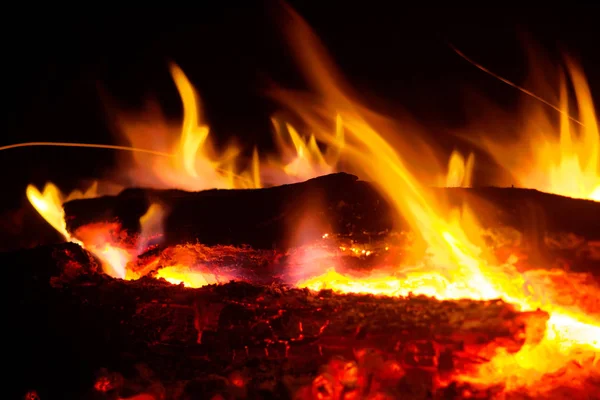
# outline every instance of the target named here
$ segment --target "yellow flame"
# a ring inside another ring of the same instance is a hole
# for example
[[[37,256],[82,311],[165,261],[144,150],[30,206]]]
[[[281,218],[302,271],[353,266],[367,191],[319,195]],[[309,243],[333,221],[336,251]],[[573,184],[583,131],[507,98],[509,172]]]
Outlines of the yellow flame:
[[[284,184],[286,179],[305,180],[321,175],[325,175],[334,172],[344,146],[344,132],[341,117],[338,115],[336,119],[335,128],[335,135],[324,153],[319,146],[314,134],[309,135],[308,138],[302,137],[290,123],[280,123],[277,119],[272,119],[275,135],[276,143],[279,148],[281,156],[285,157],[290,160],[286,163],[282,163],[278,160],[272,160],[272,164],[282,169],[285,174],[285,180],[278,182]],[[285,131],[291,142],[291,147],[285,139]]]
[[[423,239],[427,249],[427,255],[422,264],[414,267],[409,274],[400,269],[388,276],[350,277],[330,269],[321,275],[298,282],[299,286],[315,289],[327,287],[340,292],[361,292],[377,294],[405,295],[411,292],[429,295],[439,298],[502,299],[526,310],[535,310],[539,307],[550,313],[544,338],[537,344],[531,343],[511,358],[508,364],[497,357],[473,376],[487,383],[510,380],[517,386],[529,384],[543,375],[564,367],[574,360],[593,359],[597,356],[600,322],[597,318],[587,317],[583,310],[549,301],[546,291],[551,291],[546,274],[539,274],[537,278],[523,275],[512,265],[499,265],[495,259],[481,250],[484,245],[477,219],[466,209],[460,212],[450,210],[425,187],[416,178],[407,167],[401,153],[409,149],[401,146],[393,147],[386,138],[393,137],[395,132],[378,130],[370,120],[374,117],[345,93],[337,81],[330,62],[311,30],[299,16],[289,9],[289,29],[298,57],[308,77],[325,101],[324,107],[320,108],[289,92],[278,92],[279,98],[298,113],[309,127],[317,130],[323,118],[337,114],[341,116],[346,137],[345,154],[348,163],[360,171],[360,175],[374,182],[394,207]],[[574,179],[582,178],[580,185],[588,188],[587,196],[595,186],[585,184],[585,177],[596,179],[598,133],[592,109],[584,106],[591,104],[588,91],[582,89],[582,77],[573,73],[586,130],[583,141],[590,147],[585,152],[594,165],[587,164],[588,175],[578,175]],[[535,362],[542,374],[537,377],[527,372]],[[495,372],[493,363],[505,363],[505,374]],[[544,353],[553,354],[549,360],[540,360],[531,357]],[[536,287],[543,290],[531,293],[525,289]],[[461,182],[467,174],[463,169]]]
[[[521,139],[504,145],[487,138],[482,139],[483,144],[498,163],[507,169],[522,187],[533,188],[552,193],[577,198],[600,200],[600,135],[592,97],[581,67],[571,60],[567,60],[567,68],[575,93],[580,124],[573,122],[569,116],[572,111],[569,106],[566,80],[562,78],[560,84],[560,100],[559,109],[560,120],[558,125],[552,122],[552,115],[539,106],[526,114],[527,122]]]
[[[188,266],[176,264],[178,265],[164,267],[157,271],[156,278],[161,278],[172,284],[182,284],[187,287],[196,288],[212,284],[218,284],[220,282],[216,275],[209,273],[194,270]]]
[[[397,212],[421,238],[416,252],[422,250],[422,261],[407,270],[396,265],[368,276],[351,276],[331,269],[298,282],[298,286],[315,290],[326,288],[345,293],[352,292],[405,296],[411,293],[431,296],[441,299],[502,299],[524,310],[542,309],[550,314],[541,341],[529,340],[519,352],[511,354],[501,350],[477,371],[464,375],[462,379],[487,385],[506,382],[509,389],[535,384],[547,374],[564,369],[570,363],[596,362],[599,349],[600,323],[596,315],[590,315],[575,305],[560,302],[549,281],[550,271],[528,276],[510,263],[501,266],[486,250],[477,219],[468,209],[452,210],[418,179],[415,171],[420,165],[409,168],[406,155],[411,152],[411,146],[391,144],[397,133],[385,119],[367,110],[340,85],[327,58],[312,32],[296,14],[290,10],[289,29],[296,44],[294,48],[310,80],[324,100],[324,104],[306,102],[306,98],[282,91],[276,94],[282,102],[296,112],[313,134],[304,139],[290,124],[275,124],[278,141],[285,144],[280,129],[285,128],[291,142],[291,161],[278,163],[286,176],[302,177],[333,170],[343,149],[345,160],[365,178],[373,182]],[[567,117],[566,87],[563,81],[561,109],[565,111],[560,124],[560,140],[532,134],[532,161],[521,159],[515,166],[516,152],[491,152],[517,176],[523,176],[521,185],[577,197],[591,198],[600,195],[598,129],[589,91],[580,70],[570,63],[569,70],[575,88],[582,127],[573,127]],[[184,105],[184,119],[173,159],[167,164],[153,164],[153,172],[169,185],[182,188],[233,187],[257,187],[262,184],[258,152],[254,152],[250,169],[239,174],[235,173],[235,161],[240,149],[231,146],[217,156],[211,155],[208,128],[201,120],[199,98],[179,67],[173,66],[171,71]],[[60,192],[53,185],[42,192],[28,188],[27,195],[34,206],[67,240],[73,240],[66,230]],[[176,264],[159,270],[156,275],[172,282],[196,287],[218,282],[218,276],[192,270],[189,266]],[[111,266],[113,276],[127,277],[126,265],[131,253],[95,242],[89,247]],[[471,182],[474,159],[470,156],[467,160],[455,153],[450,160],[446,182],[449,186],[468,186]],[[333,150],[324,155],[317,144],[317,137],[323,139]],[[599,293],[580,293],[575,289],[573,299]],[[352,252],[366,255],[367,250],[351,247]]]
[[[156,203],[152,203],[144,215],[140,219],[140,235],[139,242],[137,246],[137,254],[143,253],[147,248],[149,244],[153,241],[154,237],[159,237],[159,242],[163,232],[163,224],[167,211],[162,205]]]
[[[52,226],[60,233],[64,236],[65,240],[81,245],[100,259],[107,274],[121,278],[125,278],[125,265],[129,262],[131,257],[127,251],[110,245],[109,243],[104,243],[100,245],[94,243],[86,244],[71,235],[67,230],[65,219],[64,211],[62,206],[64,202],[79,199],[97,197],[97,183],[94,183],[86,192],[74,191],[65,197],[60,190],[52,183],[47,183],[41,193],[34,185],[28,185],[26,192],[27,198],[39,214]]]
[[[78,199],[96,197],[98,185],[95,181],[86,192],[75,190],[65,197],[55,184],[49,182],[44,187],[42,193],[33,185],[28,185],[26,189],[26,197],[39,214],[55,229],[64,236],[67,241],[77,242],[77,240],[71,237],[67,230],[64,212],[62,205],[65,202]]]
[[[262,164],[258,149],[254,149],[251,159],[245,168],[240,170],[239,165],[244,163],[242,159],[242,149],[234,144],[230,144],[220,151],[215,149],[211,140],[210,129],[203,117],[201,99],[188,78],[177,65],[172,64],[170,70],[183,106],[183,122],[178,128],[165,121],[158,110],[154,109],[141,116],[123,117],[119,120],[121,129],[134,148],[147,148],[146,152],[134,152],[135,168],[127,170],[137,185],[191,190],[245,188],[258,188],[264,185],[288,183],[334,172],[343,143],[343,133],[338,126],[336,133],[337,141],[323,153],[314,135],[309,135],[307,140],[290,124],[285,124],[285,129],[281,129],[278,123],[274,121],[274,134],[280,153],[269,157],[267,164]],[[172,157],[150,157],[157,152],[161,154],[165,152],[172,154]]]
[[[121,128],[133,146],[122,146],[43,142],[5,146],[5,149],[29,145],[68,146],[126,150],[133,153],[137,166],[129,170],[135,185],[196,190],[216,188],[261,188],[263,183],[261,159],[257,147],[253,151],[250,165],[246,170],[238,171],[238,163],[241,150],[232,144],[219,153],[214,151],[209,135],[209,128],[202,118],[201,100],[188,78],[177,65],[172,64],[170,71],[183,105],[183,121],[176,135],[177,139],[172,146],[168,145],[171,134],[170,126],[161,117],[160,112],[154,112],[142,118],[121,118]],[[93,253],[103,262],[106,271],[109,275],[122,278],[127,277],[126,264],[146,248],[149,236],[161,234],[164,211],[154,204],[141,219],[141,239],[136,249],[119,248],[120,244],[108,242],[101,229],[97,229],[98,237],[86,237],[86,244],[67,232],[62,203],[71,200],[98,196],[96,184],[85,193],[75,191],[65,198],[55,184],[48,183],[42,192],[30,184],[26,191],[27,198],[44,219],[68,240],[80,244]],[[268,167],[282,172],[266,183],[288,183],[333,172],[343,145],[343,132],[340,123],[336,128],[336,143],[323,154],[313,135],[306,142],[291,125],[286,124],[286,131],[293,145],[293,160],[287,163],[279,159],[290,149],[283,135],[275,128],[275,133],[282,152],[275,162],[271,156]]]
[[[466,160],[460,152],[454,150],[451,154],[448,166],[448,170],[445,181],[445,187],[472,187],[472,177],[475,159],[473,153],[470,153]]]
[[[101,260],[105,273],[111,276],[118,278],[125,279],[127,275],[126,265],[131,261],[132,256],[127,250],[112,245],[108,243],[104,243],[103,245],[99,246],[92,245],[82,246],[95,255]]]

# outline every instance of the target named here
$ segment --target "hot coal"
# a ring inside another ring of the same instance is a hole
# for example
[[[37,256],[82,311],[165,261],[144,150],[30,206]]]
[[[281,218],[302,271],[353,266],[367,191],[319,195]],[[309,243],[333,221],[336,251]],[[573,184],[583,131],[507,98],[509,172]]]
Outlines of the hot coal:
[[[5,360],[19,378],[14,381],[15,397],[34,390],[43,398],[122,398],[142,394],[166,399],[223,398],[328,398],[343,393],[363,396],[386,393],[393,398],[403,395],[417,398],[490,398],[495,389],[490,387],[483,393],[458,382],[440,387],[438,378],[487,362],[483,349],[500,346],[514,352],[523,346],[524,328],[543,325],[548,316],[544,311],[524,313],[501,301],[443,301],[422,297],[395,298],[360,295],[341,295],[326,291],[316,293],[285,286],[281,267],[293,265],[294,252],[288,228],[300,225],[308,215],[321,222],[340,267],[357,271],[370,269],[375,264],[399,265],[405,239],[367,255],[340,252],[342,248],[381,241],[383,248],[409,230],[405,222],[393,220],[391,209],[371,184],[346,174],[335,174],[296,184],[257,190],[215,190],[194,193],[130,188],[116,196],[65,203],[68,228],[73,233],[94,223],[111,223],[131,239],[139,230],[139,219],[152,203],[160,203],[168,209],[163,246],[146,253],[128,267],[147,276],[136,281],[124,281],[104,276],[98,260],[75,244],[44,247],[0,255],[7,285],[8,325],[6,342],[20,350]],[[528,251],[538,248],[543,255],[581,265],[594,258],[600,204],[521,189],[480,188],[476,189],[433,189],[452,205],[467,203],[487,228],[521,232]],[[192,252],[195,259],[211,271],[239,281],[193,289],[152,278],[155,270],[181,256],[180,252]]]
[[[162,391],[166,398],[210,398],[218,393],[227,398],[287,398],[317,384],[321,366],[371,372],[369,389],[385,387],[389,390],[417,390],[425,383],[414,376],[425,376],[429,391],[435,391],[434,378],[486,361],[478,355],[480,348],[495,343],[516,352],[523,343],[523,332],[528,322],[548,318],[544,312],[524,313],[501,301],[443,301],[422,297],[394,298],[363,295],[340,295],[327,291],[315,293],[278,284],[269,285],[238,282],[192,289],[149,278],[132,281],[113,279],[101,273],[95,260],[77,245],[67,244],[3,254],[0,261],[10,282],[21,282],[26,292],[13,295],[15,316],[11,320],[8,343],[21,350],[7,360],[20,378],[15,386],[21,397],[27,390],[36,390],[42,398],[79,398],[86,393],[90,396],[124,396]]]

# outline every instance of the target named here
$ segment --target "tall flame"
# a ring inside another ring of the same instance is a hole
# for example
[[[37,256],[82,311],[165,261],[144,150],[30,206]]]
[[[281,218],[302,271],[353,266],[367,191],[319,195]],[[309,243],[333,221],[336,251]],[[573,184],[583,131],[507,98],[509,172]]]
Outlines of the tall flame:
[[[286,15],[289,35],[308,79],[318,92],[323,102],[307,101],[307,97],[281,90],[275,91],[274,96],[299,115],[312,134],[306,140],[289,124],[275,120],[276,139],[291,156],[276,164],[289,179],[303,179],[334,170],[342,152],[345,160],[360,176],[373,182],[390,203],[398,217],[408,222],[419,239],[414,251],[420,261],[408,266],[392,265],[367,277],[357,277],[337,271],[334,266],[295,284],[315,290],[329,288],[339,292],[356,292],[401,296],[413,293],[444,299],[468,298],[482,300],[501,299],[525,310],[542,309],[550,314],[541,338],[530,332],[524,347],[514,355],[500,350],[477,371],[466,371],[459,379],[486,385],[505,383],[508,390],[531,385],[541,393],[545,388],[536,384],[548,374],[564,370],[571,363],[595,366],[600,349],[600,309],[581,309],[577,302],[564,301],[552,279],[554,274],[572,282],[575,289],[571,299],[591,295],[598,297],[600,290],[589,294],[569,273],[562,271],[519,271],[515,265],[515,257],[501,265],[486,247],[477,219],[468,208],[452,209],[425,186],[417,171],[427,166],[423,153],[415,150],[416,138],[403,142],[393,123],[362,106],[335,74],[333,66],[311,30],[297,14],[289,9]],[[545,132],[530,135],[532,162],[514,157],[515,153],[486,141],[492,154],[516,176],[522,176],[522,185],[576,197],[595,198],[600,189],[598,172],[599,152],[598,128],[588,87],[580,70],[571,63],[569,69],[577,98],[582,125],[576,127],[567,117],[566,85],[562,85],[560,140],[551,139]],[[259,187],[263,183],[259,153],[255,151],[248,169],[238,172],[235,168],[240,149],[232,145],[217,155],[210,144],[209,128],[201,119],[200,100],[188,79],[178,67],[172,65],[171,72],[183,103],[184,119],[171,157],[150,160],[151,175],[146,167],[133,176],[150,176],[150,182],[187,189],[247,187]],[[33,187],[27,188],[27,195],[34,207],[68,240],[77,241],[109,264],[107,272],[114,276],[127,277],[126,264],[142,250],[142,246],[130,252],[94,237],[88,240],[73,238],[66,229],[62,207],[63,197],[54,185],[49,184],[41,193]],[[159,271],[158,276],[170,281],[194,286],[218,282],[218,277],[191,271],[189,266],[176,263]],[[473,156],[466,158],[455,152],[451,156],[444,182],[449,186],[469,186],[472,182]],[[151,208],[142,221],[147,233],[152,231],[151,226],[160,227],[160,208]],[[148,139],[138,130],[140,124],[127,124],[123,125],[134,146]],[[559,382],[572,384],[593,369],[586,369],[576,375],[565,373]],[[326,142],[330,149],[323,154],[316,140]],[[288,134],[291,145],[283,140],[283,131]],[[411,156],[420,160],[420,165],[412,165]],[[433,179],[441,177],[440,170],[433,171]],[[151,129],[161,129],[166,126],[159,123]]]
[[[580,66],[572,60],[568,59],[566,65],[573,87],[577,105],[579,119],[575,122],[571,116],[573,110],[569,107],[567,82],[562,73],[559,87],[560,101],[557,112],[540,103],[526,113],[526,123],[519,140],[508,143],[500,143],[487,137],[481,138],[481,142],[498,163],[507,169],[519,185],[565,196],[600,201],[600,133],[590,90]],[[560,117],[558,124],[553,122],[553,118],[557,113]]]
[[[474,164],[475,162],[474,154],[470,153],[466,160],[460,152],[454,150],[451,154],[448,166],[448,171],[445,180],[445,187],[469,187],[472,185]]]
[[[277,157],[271,156],[265,165],[261,164],[258,148],[253,150],[250,163],[245,170],[239,171],[236,167],[240,160],[241,149],[232,144],[220,152],[216,152],[210,140],[208,125],[203,121],[201,99],[185,74],[177,65],[171,64],[170,71],[183,105],[183,120],[180,127],[173,130],[156,108],[148,115],[120,119],[120,126],[132,147],[113,146],[121,150],[128,149],[133,151],[134,168],[127,168],[135,185],[144,186],[198,190],[217,188],[227,189],[240,188],[260,188],[264,184],[279,184],[295,182],[334,172],[344,143],[344,136],[340,123],[336,129],[334,143],[323,153],[313,134],[306,140],[291,124],[286,124],[283,132],[274,120],[275,137],[281,153]],[[152,239],[146,230],[160,231],[165,212],[159,205],[153,205],[141,221],[142,230],[139,243],[132,249],[109,240],[106,231],[110,226],[89,228],[85,230],[85,239],[75,237],[67,231],[62,205],[65,201],[99,196],[96,184],[84,194],[77,190],[65,197],[53,183],[48,183],[42,192],[30,184],[26,191],[27,198],[44,219],[68,240],[82,245],[101,259],[108,274],[119,278],[131,277],[126,269],[126,265],[142,252]],[[263,169],[272,172],[263,177]],[[83,147],[95,147],[84,143]]]
[[[240,148],[232,144],[220,152],[215,151],[210,135],[210,129],[203,118],[201,99],[189,79],[178,65],[172,64],[170,68],[171,75],[175,84],[183,106],[183,120],[180,126],[176,127],[166,121],[158,109],[153,109],[146,114],[121,118],[119,121],[121,130],[134,147],[151,147],[156,150],[171,152],[172,157],[156,157],[138,153],[134,154],[135,167],[130,170],[131,178],[138,184],[159,187],[174,187],[187,190],[200,190],[214,188],[252,188],[261,186],[258,177],[258,154],[255,154],[253,161],[246,170],[238,172],[236,163],[241,152]]]
[[[220,151],[216,150],[211,140],[210,128],[203,119],[201,99],[188,78],[179,66],[172,64],[170,70],[183,106],[183,121],[180,127],[174,127],[165,120],[157,109],[153,109],[147,114],[140,116],[121,117],[119,126],[134,148],[152,146],[151,150],[172,152],[172,157],[158,157],[144,153],[134,153],[135,167],[130,170],[131,178],[139,185],[190,190],[246,188],[258,188],[264,185],[288,183],[334,172],[339,156],[340,151],[344,144],[343,131],[336,131],[336,140],[323,153],[314,135],[309,135],[307,140],[292,125],[273,120],[275,141],[281,151],[277,155],[268,157],[268,162],[262,164],[258,149],[254,149],[251,159],[244,170],[237,167],[242,163],[242,149],[234,144],[230,144]]]
[[[513,388],[537,382],[543,375],[562,369],[572,361],[594,360],[600,350],[600,319],[587,316],[586,312],[570,305],[563,305],[543,292],[550,291],[547,274],[529,276],[521,273],[511,264],[499,265],[493,257],[481,250],[484,245],[476,218],[466,208],[462,212],[452,211],[423,187],[407,167],[401,153],[405,148],[394,149],[385,137],[393,137],[393,132],[379,132],[369,120],[370,114],[341,89],[316,38],[302,19],[289,9],[291,35],[298,50],[298,58],[310,80],[326,101],[324,107],[318,109],[287,92],[279,93],[280,98],[294,108],[309,126],[317,127],[324,116],[340,115],[346,136],[345,154],[350,164],[361,171],[361,175],[373,181],[394,207],[420,235],[427,247],[427,256],[422,264],[408,272],[399,270],[392,276],[373,276],[368,279],[345,276],[333,270],[299,283],[298,286],[316,289],[326,287],[342,292],[361,292],[405,295],[409,292],[426,294],[441,299],[467,298],[478,299],[502,299],[526,310],[541,308],[550,313],[543,339],[536,343],[531,342],[515,355],[498,354],[482,370],[463,378],[488,384],[510,380]],[[591,133],[598,135],[592,113],[584,110],[588,144],[596,145]],[[590,149],[591,157],[597,157],[597,149]],[[580,101],[587,98],[580,88]]]

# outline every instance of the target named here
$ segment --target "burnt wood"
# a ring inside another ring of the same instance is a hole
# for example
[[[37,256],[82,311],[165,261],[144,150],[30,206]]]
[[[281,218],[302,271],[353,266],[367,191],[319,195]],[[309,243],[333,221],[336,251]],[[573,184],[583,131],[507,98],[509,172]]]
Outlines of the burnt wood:
[[[263,189],[241,190],[210,190],[198,192],[188,192],[176,190],[126,189],[118,195],[67,202],[64,206],[68,230],[73,233],[83,226],[92,223],[117,222],[126,230],[134,234],[139,231],[139,219],[153,202],[163,204],[169,211],[164,227],[164,246],[199,242],[208,245],[249,245],[256,249],[285,248],[290,246],[291,229],[299,226],[308,216],[319,223],[319,230],[305,236],[306,241],[314,239],[325,231],[334,234],[359,236],[365,232],[373,234],[383,232],[409,230],[403,221],[397,221],[388,203],[369,182],[361,181],[353,175],[338,173],[309,180],[305,182]],[[479,188],[433,188],[435,197],[446,199],[450,204],[459,206],[465,203],[471,207],[486,228],[511,227],[523,233],[533,243],[542,243],[545,233],[573,233],[589,240],[600,240],[600,202],[569,198],[527,189],[483,187]]]

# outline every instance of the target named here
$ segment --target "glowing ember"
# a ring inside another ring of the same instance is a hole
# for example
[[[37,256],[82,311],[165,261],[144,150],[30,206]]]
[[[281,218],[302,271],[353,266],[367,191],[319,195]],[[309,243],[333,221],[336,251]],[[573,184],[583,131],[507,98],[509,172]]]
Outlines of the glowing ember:
[[[202,272],[194,270],[187,266],[181,265],[171,266],[162,268],[156,273],[156,278],[162,278],[173,284],[182,284],[187,287],[197,288],[212,284],[217,284],[221,282],[216,275]]]
[[[336,114],[341,115],[346,135],[346,154],[351,164],[379,186],[396,209],[422,238],[431,262],[421,266],[418,274],[401,278],[375,276],[358,279],[343,276],[331,270],[318,277],[300,282],[301,286],[317,289],[328,287],[341,292],[359,292],[403,295],[414,291],[440,298],[464,297],[478,299],[500,298],[534,311],[543,302],[526,291],[525,279],[511,266],[496,266],[496,261],[482,252],[483,244],[476,218],[466,210],[460,213],[450,211],[424,188],[407,167],[400,154],[383,137],[393,135],[389,132],[379,132],[369,121],[369,115],[360,113],[361,107],[340,89],[326,59],[308,26],[290,10],[294,23],[290,24],[290,30],[299,50],[298,57],[309,77],[326,101],[324,109],[316,109],[288,93],[279,94],[283,100],[294,107],[309,126],[319,126],[319,117]],[[510,380],[518,386],[531,384],[541,377],[529,374],[529,368],[534,362],[533,354],[553,354],[547,361],[553,366],[537,363],[543,375],[565,367],[574,360],[597,358],[600,319],[589,320],[584,311],[543,304],[545,311],[552,313],[542,342],[525,347],[507,362],[505,357],[493,358],[485,373],[478,373],[489,382]],[[579,184],[579,195],[589,195],[598,183],[598,130],[591,106],[591,100],[582,76],[572,72],[586,126],[585,139],[590,157],[586,175],[569,175],[570,181]],[[505,362],[511,368],[496,370],[495,364]],[[558,185],[555,174],[551,173],[551,182]],[[585,377],[585,371],[579,371],[577,375]],[[542,173],[548,168],[539,168]]]

